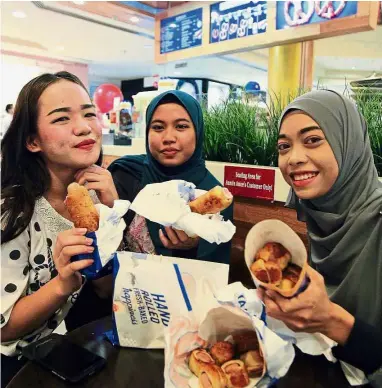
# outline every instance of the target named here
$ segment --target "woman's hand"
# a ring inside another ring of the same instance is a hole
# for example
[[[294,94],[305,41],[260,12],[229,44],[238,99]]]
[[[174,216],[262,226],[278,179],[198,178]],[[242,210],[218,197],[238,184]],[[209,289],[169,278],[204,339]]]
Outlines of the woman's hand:
[[[168,238],[164,235],[161,229],[159,232],[159,236],[162,243],[166,248],[170,249],[183,250],[187,250],[191,249],[195,247],[199,244],[199,237],[192,238],[187,235],[184,231],[177,230],[170,227],[165,227]]]
[[[115,187],[113,179],[111,173],[107,170],[103,168],[96,165],[93,165],[89,167],[78,171],[75,176],[75,179],[78,184],[83,185],[89,190],[95,190],[99,199],[101,203],[109,207],[114,207],[114,200],[119,199],[117,191]]]
[[[275,291],[260,289],[259,294],[265,304],[267,313],[272,317],[283,321],[288,327],[294,331],[315,332],[321,332],[330,319],[331,307],[331,303],[327,294],[323,278],[324,277],[308,266],[307,273],[310,279],[310,283],[305,291],[290,299],[285,298]]]
[[[68,296],[72,293],[80,288],[82,283],[82,277],[79,271],[89,266],[93,263],[93,259],[88,259],[72,262],[70,257],[81,254],[92,253],[94,249],[91,245],[92,243],[92,239],[85,237],[86,229],[74,228],[69,230],[59,233],[56,242],[53,253],[53,257],[56,269],[58,273],[57,278],[59,285],[59,289],[58,291],[60,295]]]
[[[354,324],[354,317],[341,307],[331,302],[329,298],[326,290],[323,276],[309,266],[306,272],[310,279],[310,282],[306,290],[294,297],[289,299],[285,298],[273,290],[258,289],[258,295],[263,301],[266,307],[266,311],[269,316],[282,321],[292,330],[296,332],[321,333],[341,344],[345,343],[349,335]]]

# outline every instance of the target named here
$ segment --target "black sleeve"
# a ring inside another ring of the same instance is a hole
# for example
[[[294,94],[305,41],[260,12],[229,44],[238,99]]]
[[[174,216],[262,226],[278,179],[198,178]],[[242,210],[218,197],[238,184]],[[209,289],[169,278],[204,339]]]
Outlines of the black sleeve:
[[[112,175],[114,183],[120,199],[125,200],[133,201],[138,193],[142,189],[140,181],[131,175],[122,170],[117,170],[113,172],[112,171]],[[127,227],[129,226],[133,219],[136,213],[129,209],[124,218]]]
[[[343,346],[338,346],[332,349],[335,357],[352,365],[361,370],[366,374],[372,374],[377,370],[382,367],[382,333],[372,326],[356,318],[354,326],[346,344]]]
[[[174,257],[187,258],[191,259],[195,259],[197,258],[198,246],[195,247],[188,250],[172,250],[172,256]]]
[[[139,181],[131,175],[122,170],[117,170],[112,173],[112,177],[118,193],[120,199],[126,200],[133,201],[135,197],[139,191]]]

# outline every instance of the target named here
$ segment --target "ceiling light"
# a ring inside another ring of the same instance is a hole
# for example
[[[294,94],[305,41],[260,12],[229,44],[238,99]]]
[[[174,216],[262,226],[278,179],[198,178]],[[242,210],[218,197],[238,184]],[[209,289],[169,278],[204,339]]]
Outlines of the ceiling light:
[[[353,65],[352,70],[355,70],[357,68],[354,66]]]
[[[137,23],[141,20],[136,16],[132,16],[130,19],[130,21],[134,23]]]
[[[27,15],[24,12],[20,11],[16,11],[12,12],[12,15],[17,18],[26,18]]]
[[[174,74],[175,75],[177,76],[182,75],[182,72],[178,71],[175,71]]]

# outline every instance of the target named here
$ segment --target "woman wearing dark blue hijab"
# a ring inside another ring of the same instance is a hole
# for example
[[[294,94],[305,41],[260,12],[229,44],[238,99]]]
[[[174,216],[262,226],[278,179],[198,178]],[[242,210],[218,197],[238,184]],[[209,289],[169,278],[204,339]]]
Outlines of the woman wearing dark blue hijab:
[[[140,190],[148,184],[178,179],[194,183],[198,189],[208,190],[220,184],[212,174],[207,170],[203,156],[204,125],[202,111],[199,104],[192,96],[180,91],[168,91],[154,98],[148,107],[146,114],[146,155],[125,156],[112,163],[109,168],[112,174],[120,198],[133,201]],[[137,252],[154,253],[169,256],[191,258],[196,258],[207,261],[229,263],[230,249],[230,243],[218,245],[209,243],[198,238],[194,239],[190,238],[183,232],[168,228],[163,229],[160,225],[145,219],[129,211],[125,218],[127,229],[125,236],[126,250]],[[233,220],[233,205],[221,213],[226,220]],[[155,206],[154,203],[147,206]]]

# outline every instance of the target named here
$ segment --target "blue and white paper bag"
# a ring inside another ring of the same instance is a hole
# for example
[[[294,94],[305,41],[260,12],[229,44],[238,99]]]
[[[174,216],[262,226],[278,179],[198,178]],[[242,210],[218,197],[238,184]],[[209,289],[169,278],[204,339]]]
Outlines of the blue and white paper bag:
[[[227,284],[229,266],[225,264],[206,262],[198,260],[186,259],[126,252],[118,252],[114,266],[113,325],[113,343],[120,346],[152,349],[157,348],[164,348],[164,330],[174,315],[192,313],[196,300],[196,290],[200,287],[215,290]]]

